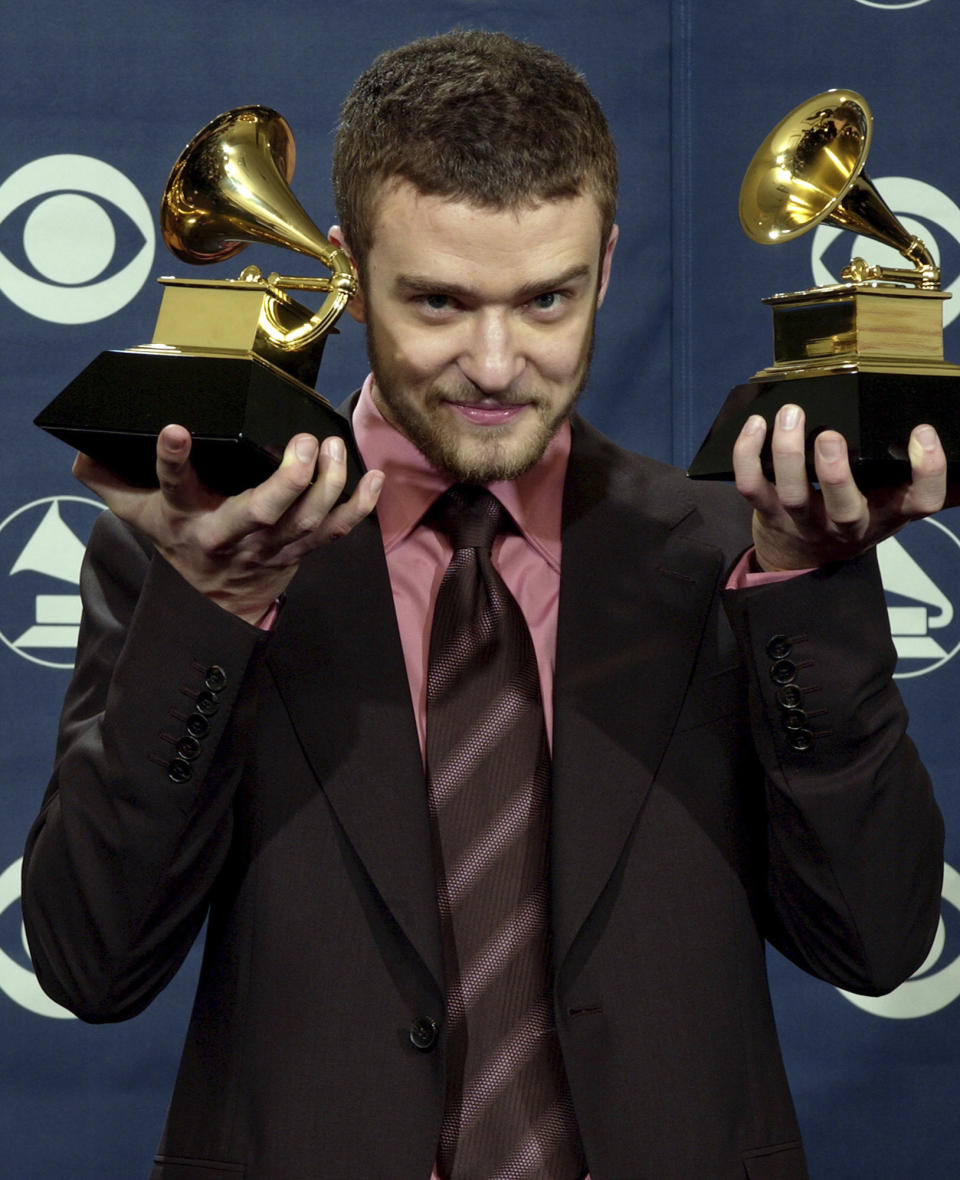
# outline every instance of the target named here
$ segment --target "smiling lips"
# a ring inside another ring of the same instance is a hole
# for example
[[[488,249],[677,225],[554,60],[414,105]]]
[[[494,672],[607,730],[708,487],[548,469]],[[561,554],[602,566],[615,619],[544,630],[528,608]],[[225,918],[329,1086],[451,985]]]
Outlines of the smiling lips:
[[[528,403],[502,405],[498,403],[466,402],[451,402],[446,403],[468,421],[474,424],[484,426],[498,426],[511,421],[518,416],[528,407]]]

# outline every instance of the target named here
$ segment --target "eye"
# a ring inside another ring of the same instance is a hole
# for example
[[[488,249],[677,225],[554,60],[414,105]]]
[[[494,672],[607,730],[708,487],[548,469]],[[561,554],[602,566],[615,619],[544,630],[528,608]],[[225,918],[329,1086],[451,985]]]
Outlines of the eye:
[[[421,304],[430,311],[435,312],[441,312],[450,310],[454,308],[455,302],[452,297],[445,294],[435,293],[424,295],[419,297]]]
[[[140,290],[154,262],[155,242],[154,220],[143,197],[129,179],[109,164],[87,156],[55,155],[35,160],[16,171],[0,185],[0,223],[8,226],[0,232],[0,291],[24,311],[40,319],[65,324],[87,323],[107,317],[125,306]],[[133,256],[117,269],[119,252]]]
[[[526,304],[526,309],[539,319],[547,321],[552,321],[561,317],[566,309],[572,297],[571,292],[560,290],[544,291],[534,297]]]

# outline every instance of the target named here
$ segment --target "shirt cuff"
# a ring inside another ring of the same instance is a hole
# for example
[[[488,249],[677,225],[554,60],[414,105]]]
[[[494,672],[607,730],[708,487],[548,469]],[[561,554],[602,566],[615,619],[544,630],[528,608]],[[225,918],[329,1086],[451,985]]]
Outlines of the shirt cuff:
[[[270,631],[275,623],[280,609],[281,599],[277,598],[267,609],[263,616],[258,621],[256,626],[263,631]]]
[[[739,590],[781,582],[809,572],[813,568],[770,572],[759,570],[755,560],[755,548],[751,547],[742,556],[730,574],[725,589],[730,590]]]

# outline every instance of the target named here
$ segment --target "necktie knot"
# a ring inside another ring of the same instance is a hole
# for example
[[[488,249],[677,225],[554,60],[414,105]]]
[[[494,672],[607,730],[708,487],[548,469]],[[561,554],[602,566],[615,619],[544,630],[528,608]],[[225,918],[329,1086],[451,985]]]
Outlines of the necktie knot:
[[[437,500],[433,517],[437,527],[448,536],[455,550],[470,548],[490,550],[497,534],[506,530],[512,522],[509,514],[497,498],[485,488],[473,485],[460,484],[452,486]]]

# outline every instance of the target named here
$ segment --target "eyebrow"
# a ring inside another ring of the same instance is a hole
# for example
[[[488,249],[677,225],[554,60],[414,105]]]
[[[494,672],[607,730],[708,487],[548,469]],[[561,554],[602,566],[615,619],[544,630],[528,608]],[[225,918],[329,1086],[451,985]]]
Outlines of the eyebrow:
[[[439,280],[426,275],[410,274],[399,274],[395,281],[396,290],[401,294],[431,294],[444,295],[456,298],[475,298],[479,292],[467,285]],[[512,294],[514,298],[523,301],[536,295],[555,290],[589,277],[592,269],[586,264],[576,264],[561,273],[528,283]]]

